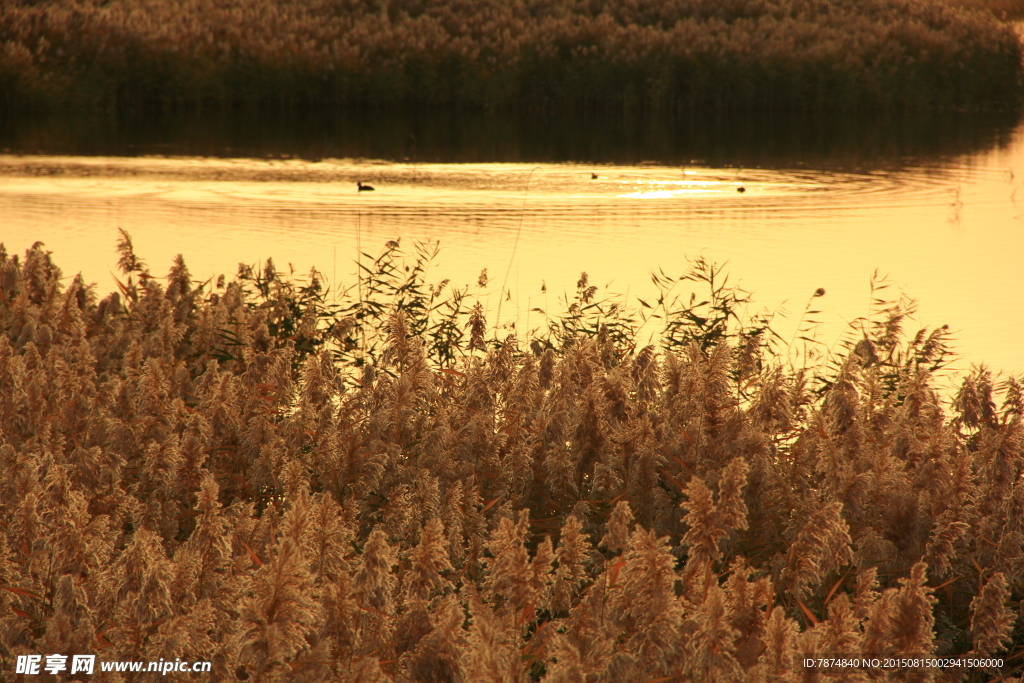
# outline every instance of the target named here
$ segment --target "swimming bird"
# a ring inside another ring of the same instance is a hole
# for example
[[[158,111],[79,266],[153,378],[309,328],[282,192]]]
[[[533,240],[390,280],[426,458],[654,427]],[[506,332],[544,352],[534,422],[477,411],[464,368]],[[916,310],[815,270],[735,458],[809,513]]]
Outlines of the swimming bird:
[[[364,185],[361,181],[357,181],[358,192],[367,191],[373,191],[376,189],[369,185]]]
[[[598,175],[595,173],[591,172],[591,179],[598,179]]]
[[[736,191],[739,193],[743,193],[746,191],[744,186],[739,186]]]

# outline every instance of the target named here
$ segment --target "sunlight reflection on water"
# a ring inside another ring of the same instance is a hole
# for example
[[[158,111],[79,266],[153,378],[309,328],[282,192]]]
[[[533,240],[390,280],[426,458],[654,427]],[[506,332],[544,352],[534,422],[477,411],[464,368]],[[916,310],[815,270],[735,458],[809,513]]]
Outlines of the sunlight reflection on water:
[[[472,284],[485,266],[492,275],[510,270],[511,303],[502,311],[520,317],[520,327],[539,324],[531,308],[558,310],[557,297],[573,290],[580,272],[630,298],[651,295],[650,270],[661,267],[678,276],[685,272],[685,258],[700,256],[720,263],[768,309],[785,308],[791,316],[777,324],[781,335],[789,340],[808,295],[824,286],[822,339],[833,344],[847,321],[868,312],[868,277],[877,268],[919,301],[921,325],[950,324],[968,361],[984,360],[994,367],[1024,373],[1024,267],[1024,226],[1020,204],[1024,201],[1024,129],[1018,129],[1010,145],[977,154],[856,172],[834,170],[554,164],[419,164],[340,159],[274,161],[245,159],[0,156],[0,240],[15,254],[41,239],[66,273],[81,271],[104,291],[111,289],[118,226],[127,229],[155,274],[169,268],[173,254],[183,253],[194,275],[201,279],[269,258],[302,274],[315,265],[330,279],[354,281],[357,251],[376,254],[386,240],[400,237],[410,252],[413,240],[440,239],[443,250],[431,277]],[[376,186],[375,192],[356,192],[356,180]],[[490,311],[497,309],[497,291],[490,291]]]

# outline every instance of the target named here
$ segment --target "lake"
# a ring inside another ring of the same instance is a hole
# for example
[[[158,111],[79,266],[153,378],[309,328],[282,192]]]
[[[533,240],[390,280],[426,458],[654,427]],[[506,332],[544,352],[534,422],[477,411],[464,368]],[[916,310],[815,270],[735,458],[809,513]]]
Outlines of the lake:
[[[752,292],[759,308],[789,313],[774,326],[788,341],[815,289],[821,288],[818,339],[832,346],[850,321],[869,312],[871,276],[876,271],[920,304],[911,329],[950,325],[962,370],[980,361],[1007,373],[1024,374],[1024,124],[1010,116],[949,114],[926,117],[732,117],[580,116],[367,112],[316,116],[235,116],[167,114],[133,121],[68,117],[0,122],[0,241],[15,254],[42,240],[66,275],[80,271],[104,293],[115,288],[117,227],[126,229],[154,273],[165,273],[180,252],[195,277],[203,279],[272,257],[279,268],[305,273],[314,265],[331,280],[354,283],[358,251],[378,254],[386,241],[398,238],[410,254],[416,241],[440,240],[441,250],[430,279],[473,285],[484,267],[491,278],[486,301],[493,320],[502,282],[511,294],[501,313],[524,329],[542,323],[534,308],[557,311],[562,293],[572,294],[583,270],[594,284],[630,298],[651,297],[651,270],[682,276],[695,256],[724,264],[732,282]],[[356,181],[374,185],[374,192],[357,192]]]

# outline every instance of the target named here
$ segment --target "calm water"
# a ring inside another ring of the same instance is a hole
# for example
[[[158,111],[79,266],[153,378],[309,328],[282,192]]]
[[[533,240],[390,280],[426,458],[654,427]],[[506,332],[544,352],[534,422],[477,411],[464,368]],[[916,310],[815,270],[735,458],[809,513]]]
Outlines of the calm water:
[[[487,267],[492,315],[506,270],[511,299],[501,310],[527,328],[541,323],[533,307],[558,310],[558,299],[586,270],[592,283],[631,297],[651,295],[650,270],[682,275],[689,256],[727,263],[731,281],[753,292],[759,307],[790,312],[776,327],[788,339],[813,290],[824,287],[819,338],[832,344],[848,321],[869,312],[869,279],[876,269],[920,303],[916,327],[948,324],[955,334],[963,368],[976,361],[1019,375],[1024,366],[1024,126],[1005,119],[951,119],[878,121],[564,120],[487,117],[460,119],[369,115],[354,119],[258,121],[242,125],[187,119],[147,125],[88,121],[6,122],[0,129],[0,241],[17,253],[42,240],[66,274],[80,271],[105,292],[113,288],[117,227],[126,228],[154,272],[166,272],[175,253],[182,253],[196,278],[235,271],[239,262],[258,263],[271,256],[280,267],[304,272],[315,265],[330,278],[353,282],[357,249],[376,254],[387,240],[440,240],[442,249],[433,276],[468,285]],[[373,193],[356,191],[356,180],[376,186]]]

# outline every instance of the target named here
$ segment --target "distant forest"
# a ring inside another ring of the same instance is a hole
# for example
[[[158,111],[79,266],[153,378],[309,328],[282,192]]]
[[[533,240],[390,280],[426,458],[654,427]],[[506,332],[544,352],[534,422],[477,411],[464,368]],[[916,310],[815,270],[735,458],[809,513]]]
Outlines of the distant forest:
[[[1007,19],[1020,3],[1013,0],[963,0],[958,6],[927,0],[552,0],[5,0],[0,7],[0,108],[38,108],[60,106],[142,109],[151,107],[262,106],[284,107],[449,106],[482,108],[709,109],[803,110],[1010,107],[1022,100],[1022,43]]]

